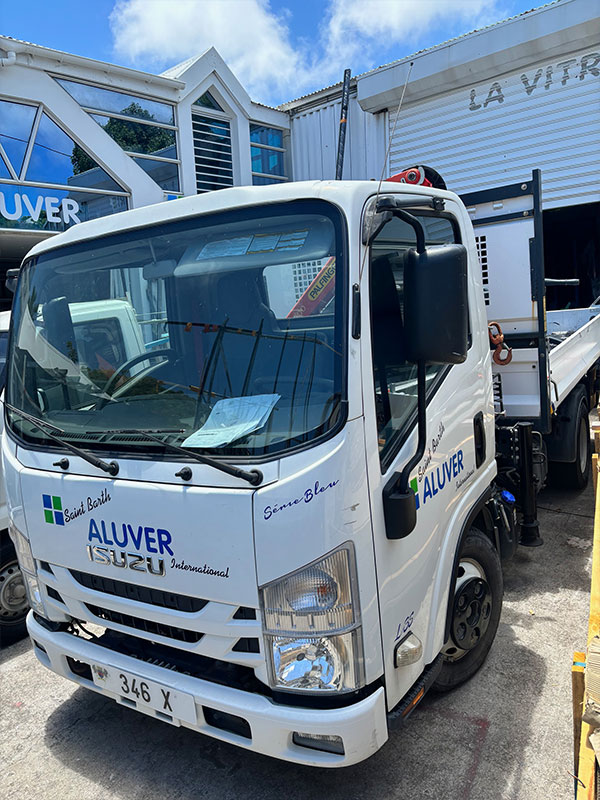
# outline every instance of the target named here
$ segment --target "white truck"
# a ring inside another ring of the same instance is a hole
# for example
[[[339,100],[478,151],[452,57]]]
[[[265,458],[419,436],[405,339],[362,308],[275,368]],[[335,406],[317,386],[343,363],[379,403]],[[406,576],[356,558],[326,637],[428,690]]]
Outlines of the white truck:
[[[104,360],[104,367],[110,369],[110,363],[120,364],[123,359],[129,359],[146,351],[142,330],[132,306],[128,300],[109,300],[73,303],[69,306],[72,319],[78,358],[87,363],[92,363],[94,358]],[[26,635],[26,616],[29,609],[22,573],[19,567],[16,552],[8,531],[9,520],[3,480],[0,472],[0,647],[10,644]],[[5,366],[11,311],[0,312],[0,372]],[[3,414],[0,419],[0,431],[4,423]],[[94,347],[94,352],[87,351],[90,346]]]
[[[87,222],[33,248],[20,271],[13,312],[2,446],[11,528],[32,607],[27,622],[36,657],[49,670],[145,714],[271,756],[308,765],[338,767],[362,761],[385,744],[391,724],[404,721],[430,687],[446,690],[470,678],[485,660],[498,626],[503,592],[501,561],[522,545],[537,545],[536,495],[549,457],[573,486],[585,484],[589,468],[588,408],[595,394],[600,328],[596,309],[545,316],[538,173],[532,180],[463,202],[451,191],[389,182],[313,182],[227,189]],[[112,302],[127,298],[141,317],[158,320],[151,350],[126,358],[103,378],[73,345],[73,302]]]

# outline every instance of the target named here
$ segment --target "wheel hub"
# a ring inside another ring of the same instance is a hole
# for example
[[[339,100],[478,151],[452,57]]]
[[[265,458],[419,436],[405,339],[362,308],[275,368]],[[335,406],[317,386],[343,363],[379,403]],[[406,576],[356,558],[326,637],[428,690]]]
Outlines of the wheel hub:
[[[467,651],[476,646],[488,628],[492,609],[492,598],[490,589],[487,582],[483,578],[475,577],[463,583],[455,594],[451,634],[454,645],[462,651]]]
[[[16,562],[14,562],[5,566],[0,573],[0,619],[5,620],[11,620],[17,617],[24,615],[28,607],[28,603],[22,574]]]

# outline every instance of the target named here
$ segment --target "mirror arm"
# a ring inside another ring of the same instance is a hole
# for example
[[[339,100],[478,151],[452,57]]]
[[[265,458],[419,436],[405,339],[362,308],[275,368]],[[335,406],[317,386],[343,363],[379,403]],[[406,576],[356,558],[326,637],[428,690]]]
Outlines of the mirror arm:
[[[410,474],[422,459],[425,451],[427,437],[426,422],[426,369],[425,362],[421,360],[417,364],[417,420],[418,436],[417,449],[414,455],[405,465],[400,475],[397,485],[400,492],[406,493],[408,489]]]
[[[403,209],[396,208],[392,210],[393,215],[408,223],[415,231],[416,237],[416,249],[417,253],[421,254],[425,252],[425,235],[423,227],[417,218]]]

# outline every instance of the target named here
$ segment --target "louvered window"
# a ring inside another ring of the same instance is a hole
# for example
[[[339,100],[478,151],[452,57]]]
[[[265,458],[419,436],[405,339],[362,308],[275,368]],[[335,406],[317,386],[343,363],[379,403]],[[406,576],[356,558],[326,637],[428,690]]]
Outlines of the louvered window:
[[[233,170],[231,140],[231,129],[229,121],[225,119],[196,114],[192,114],[192,120],[196,176],[196,184],[198,193],[229,187],[233,185]]]

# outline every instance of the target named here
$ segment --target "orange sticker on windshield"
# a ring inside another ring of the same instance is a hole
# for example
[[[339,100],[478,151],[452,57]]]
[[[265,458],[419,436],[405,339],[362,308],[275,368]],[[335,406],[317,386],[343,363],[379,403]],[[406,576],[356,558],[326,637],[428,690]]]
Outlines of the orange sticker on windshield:
[[[335,257],[330,257],[288,314],[286,318],[299,317],[304,317],[314,315],[320,312],[333,295],[335,284]]]

